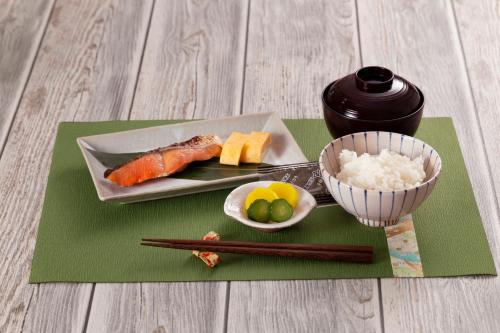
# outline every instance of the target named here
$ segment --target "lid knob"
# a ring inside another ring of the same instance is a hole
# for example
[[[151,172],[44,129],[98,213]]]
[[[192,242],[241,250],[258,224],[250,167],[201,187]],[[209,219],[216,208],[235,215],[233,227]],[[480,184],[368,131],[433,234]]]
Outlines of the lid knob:
[[[371,93],[379,93],[387,91],[391,89],[392,84],[394,77],[393,72],[388,69],[383,67],[373,66],[365,67],[358,70],[355,74],[356,86],[361,90]]]

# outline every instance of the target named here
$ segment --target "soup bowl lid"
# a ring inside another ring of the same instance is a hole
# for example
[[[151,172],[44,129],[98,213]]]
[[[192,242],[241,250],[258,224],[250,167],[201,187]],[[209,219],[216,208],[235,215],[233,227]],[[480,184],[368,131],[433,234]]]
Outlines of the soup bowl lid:
[[[336,112],[340,113],[349,118],[369,120],[388,120],[400,118],[409,115],[416,111],[422,106],[424,99],[422,94],[418,88],[406,79],[394,74],[387,68],[375,66],[364,67],[355,72],[333,82],[329,87],[324,97],[326,104]]]

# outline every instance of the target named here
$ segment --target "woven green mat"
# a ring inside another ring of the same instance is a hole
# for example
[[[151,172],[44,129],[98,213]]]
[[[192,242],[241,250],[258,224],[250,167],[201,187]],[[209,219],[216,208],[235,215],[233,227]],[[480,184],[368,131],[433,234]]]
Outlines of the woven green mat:
[[[223,212],[223,203],[230,190],[226,190],[127,205],[112,204],[99,202],[89,173],[75,141],[77,137],[171,123],[168,121],[113,121],[86,123],[60,123],[55,145],[30,278],[30,283],[51,282],[123,282],[168,281],[315,279],[391,277],[392,271],[384,230],[363,226],[338,206],[317,209],[302,223],[281,232],[270,234],[253,230],[226,217]],[[451,119],[447,118],[423,119],[417,136],[434,147],[440,153],[443,163],[442,175],[432,195],[413,215],[425,277],[496,274],[495,269]],[[222,263],[212,270],[208,268],[188,251],[161,249],[139,246],[142,237],[199,239],[210,230],[218,231],[224,240],[236,240],[276,242],[369,244],[375,247],[375,261],[372,265],[231,254],[222,254]],[[316,160],[321,150],[331,139],[322,120],[286,120],[287,125],[309,160]]]

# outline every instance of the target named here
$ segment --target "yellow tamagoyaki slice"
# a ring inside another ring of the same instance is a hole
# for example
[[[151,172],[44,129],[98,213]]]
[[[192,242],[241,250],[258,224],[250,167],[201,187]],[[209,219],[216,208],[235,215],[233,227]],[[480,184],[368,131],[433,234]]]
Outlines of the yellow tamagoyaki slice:
[[[231,134],[224,144],[222,150],[220,157],[220,164],[233,165],[239,165],[242,150],[249,136],[249,135],[243,133],[237,132],[232,132]]]
[[[266,132],[256,132],[252,131],[247,140],[243,148],[240,159],[240,162],[245,163],[262,163],[264,155],[268,148],[271,143],[271,134]]]

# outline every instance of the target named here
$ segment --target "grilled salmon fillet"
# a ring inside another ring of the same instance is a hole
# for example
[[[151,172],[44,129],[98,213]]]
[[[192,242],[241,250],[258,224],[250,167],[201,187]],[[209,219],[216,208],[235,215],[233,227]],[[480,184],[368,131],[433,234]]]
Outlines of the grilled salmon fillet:
[[[166,147],[156,149],[145,153],[113,169],[107,169],[103,176],[115,184],[126,187],[141,183],[148,180],[167,176],[183,170],[193,161],[204,161],[220,155],[222,148],[222,142],[216,135],[206,135],[204,136],[196,136],[184,142],[176,143]]]

